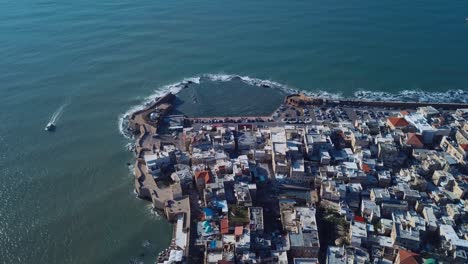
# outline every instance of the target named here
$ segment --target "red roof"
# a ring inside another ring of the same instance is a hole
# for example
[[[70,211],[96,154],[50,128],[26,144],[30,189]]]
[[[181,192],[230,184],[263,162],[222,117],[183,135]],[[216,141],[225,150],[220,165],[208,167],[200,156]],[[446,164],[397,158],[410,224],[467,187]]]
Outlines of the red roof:
[[[418,259],[419,255],[415,253],[401,249],[400,249],[398,253],[400,258],[400,264],[418,264],[417,257]]]
[[[423,141],[421,136],[414,133],[408,133],[407,136],[406,144],[410,145],[414,147],[418,147],[420,148],[424,147]]]
[[[226,218],[224,218],[220,220],[221,232],[221,234],[225,234],[229,233],[229,228],[228,219]]]
[[[239,236],[243,234],[243,226],[236,226],[235,229],[234,234],[237,236]]]
[[[203,179],[204,179],[205,183],[209,183],[211,178],[210,176],[210,172],[208,171],[200,171],[195,173],[195,178],[196,180]]]
[[[360,222],[365,223],[365,218],[364,218],[361,216],[355,216],[354,219],[356,222]]]
[[[403,127],[408,126],[409,123],[403,118],[399,117],[390,117],[387,119],[390,124],[395,127]]]
[[[441,124],[445,123],[445,118],[443,116],[439,116],[438,119],[439,119],[439,123]]]
[[[468,151],[468,144],[460,144],[461,148],[465,151]]]
[[[372,170],[368,164],[364,163],[362,165],[362,170],[367,173],[371,172]]]
[[[407,115],[409,115],[409,112],[405,110],[401,110],[403,111],[400,111],[400,114],[404,116]]]
[[[234,263],[226,260],[218,260],[217,264],[232,264]]]

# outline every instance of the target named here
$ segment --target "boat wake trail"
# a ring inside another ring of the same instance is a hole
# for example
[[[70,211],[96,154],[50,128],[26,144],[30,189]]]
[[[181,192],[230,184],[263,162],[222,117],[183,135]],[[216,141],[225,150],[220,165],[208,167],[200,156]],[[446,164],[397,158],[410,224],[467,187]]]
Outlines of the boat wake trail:
[[[60,118],[62,115],[65,108],[68,104],[69,103],[64,103],[54,112],[49,121],[49,123],[56,124],[56,123]]]
[[[337,99],[345,97],[340,93],[331,93],[323,90],[307,91],[299,89],[283,84],[274,81],[232,74],[204,74],[184,79],[182,81],[163,86],[155,90],[155,92],[145,99],[142,104],[133,107],[119,117],[118,127],[121,134],[128,138],[132,138],[126,131],[128,119],[133,112],[143,109],[153,102],[157,98],[163,96],[168,93],[176,94],[185,89],[193,88],[192,97],[195,104],[198,100],[197,95],[195,90],[197,85],[210,82],[215,83],[223,83],[239,81],[249,85],[262,88],[266,88],[278,90],[286,94],[303,93],[308,96],[331,99]],[[444,103],[468,103],[468,90],[463,90],[451,90],[444,92],[429,92],[421,90],[403,90],[395,93],[374,91],[362,90],[356,91],[350,98],[370,100],[393,101],[437,102]]]

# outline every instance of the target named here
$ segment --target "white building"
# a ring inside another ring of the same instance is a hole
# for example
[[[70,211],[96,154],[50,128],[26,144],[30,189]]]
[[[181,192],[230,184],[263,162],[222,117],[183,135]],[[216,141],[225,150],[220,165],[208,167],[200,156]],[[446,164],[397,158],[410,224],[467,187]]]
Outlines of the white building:
[[[144,157],[148,172],[150,173],[154,176],[160,176],[161,170],[163,167],[169,165],[171,161],[170,156],[168,152],[160,151],[156,152],[158,153],[152,154],[146,154]]]
[[[287,146],[285,130],[284,128],[276,127],[271,129],[271,133],[272,155],[272,164],[275,174],[284,175],[288,175],[289,171],[289,166],[287,160],[286,154],[287,150]]]
[[[448,225],[441,225],[440,228],[440,235],[443,240],[446,244],[450,250],[456,253],[456,251],[464,251],[466,257],[466,252],[468,252],[468,240],[459,238],[452,226]]]
[[[433,139],[436,134],[437,130],[432,127],[427,121],[422,114],[418,113],[415,113],[407,115],[404,118],[412,125],[416,128],[417,132],[423,136],[423,142],[427,144],[431,144],[433,141]]]

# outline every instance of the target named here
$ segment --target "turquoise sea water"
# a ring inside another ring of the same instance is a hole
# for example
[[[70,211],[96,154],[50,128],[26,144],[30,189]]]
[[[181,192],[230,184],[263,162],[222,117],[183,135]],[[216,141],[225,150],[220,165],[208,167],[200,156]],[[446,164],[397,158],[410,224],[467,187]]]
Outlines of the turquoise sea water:
[[[156,252],[169,244],[171,230],[169,225],[149,212],[147,204],[134,198],[132,176],[125,164],[132,159],[131,153],[125,152],[124,147],[129,141],[120,134],[118,128],[119,116],[142,101],[160,87],[178,82],[184,78],[206,74],[234,74],[272,80],[290,87],[316,93],[322,91],[351,97],[359,90],[371,91],[369,97],[404,96],[441,100],[466,101],[468,96],[468,2],[464,0],[445,1],[427,0],[404,1],[338,0],[323,1],[309,0],[286,1],[274,0],[207,1],[109,0],[55,1],[3,0],[0,11],[0,263],[126,263],[130,261],[152,263]],[[182,105],[181,109],[188,114],[262,113],[271,111],[282,98],[277,92],[234,82],[201,83],[197,91],[198,105]],[[58,120],[56,133],[46,133],[42,130],[55,111],[64,104],[63,112]],[[190,101],[192,91],[186,90],[180,94]]]

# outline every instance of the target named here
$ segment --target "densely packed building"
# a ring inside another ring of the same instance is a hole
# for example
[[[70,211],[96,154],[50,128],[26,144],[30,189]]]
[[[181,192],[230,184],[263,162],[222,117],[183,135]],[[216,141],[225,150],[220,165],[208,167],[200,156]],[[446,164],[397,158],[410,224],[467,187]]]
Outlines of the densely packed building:
[[[258,120],[237,122],[232,120],[205,122],[194,121],[188,126],[178,127],[173,144],[161,143],[141,155],[142,170],[153,178],[156,187],[141,193],[151,198],[156,208],[163,208],[167,217],[175,223],[175,235],[170,252],[159,262],[172,263],[186,262],[205,263],[394,263],[468,263],[468,164],[468,109],[449,111],[428,106],[402,110],[382,108],[298,105],[294,100],[295,105],[287,105],[277,110],[278,119],[273,122]],[[310,121],[303,122],[281,118],[288,108]]]

